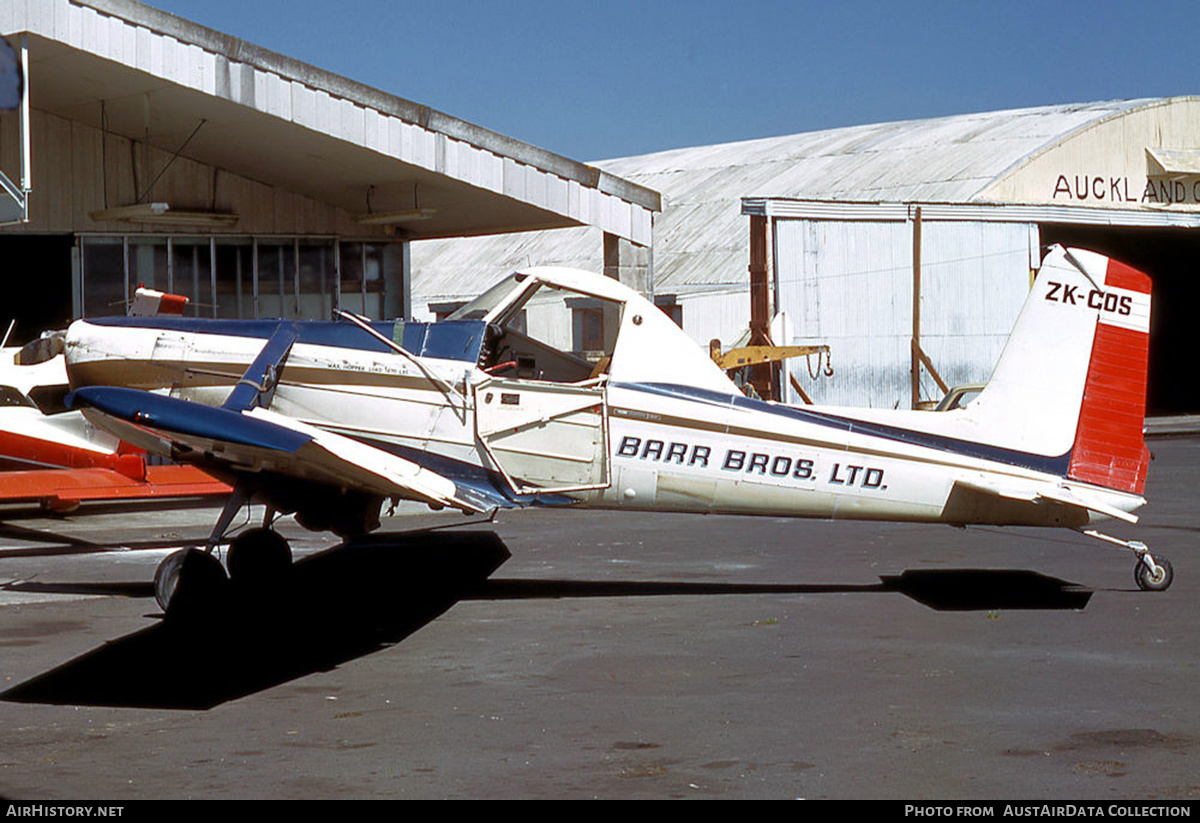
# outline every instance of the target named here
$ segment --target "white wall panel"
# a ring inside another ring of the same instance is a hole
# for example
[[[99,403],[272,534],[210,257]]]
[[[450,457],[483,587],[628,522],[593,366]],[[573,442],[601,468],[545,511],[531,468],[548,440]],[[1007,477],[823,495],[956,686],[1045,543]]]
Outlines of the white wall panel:
[[[986,381],[1003,348],[1030,287],[1030,225],[1020,223],[949,222],[926,222],[924,226],[921,310],[921,345],[948,385]],[[937,388],[927,377],[922,383],[925,395],[936,396]]]
[[[830,345],[834,376],[810,379],[804,360],[791,362],[790,370],[817,404],[907,408],[911,397],[912,279],[912,221],[780,219],[775,221],[776,308],[789,314],[793,345]],[[1030,224],[974,221],[923,221],[922,238],[921,345],[947,384],[986,381],[1005,343],[1030,286],[1031,242],[1036,248],[1037,232]],[[923,371],[922,395],[934,399],[940,394],[935,382]],[[799,400],[789,389],[791,403]]]
[[[749,321],[749,296],[743,289],[738,291],[688,295],[678,295],[676,299],[681,308],[684,331],[707,352],[709,341],[714,338],[721,339],[723,349],[727,348],[747,330]]]
[[[787,311],[793,330],[792,345],[830,345],[836,375],[808,381],[802,362],[790,366],[805,389],[817,404],[893,406],[898,398],[907,396],[908,359],[895,356],[897,351],[907,352],[911,328],[911,231],[904,222],[884,222],[812,220],[776,220],[776,311]]]

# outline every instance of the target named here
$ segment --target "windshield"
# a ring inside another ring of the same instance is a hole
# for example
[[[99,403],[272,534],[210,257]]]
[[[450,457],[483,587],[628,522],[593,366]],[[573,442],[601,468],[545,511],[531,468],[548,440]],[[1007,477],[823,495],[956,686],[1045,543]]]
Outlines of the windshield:
[[[505,301],[517,288],[519,283],[525,279],[525,275],[519,273],[508,276],[471,301],[450,314],[446,319],[451,320],[483,319],[494,309]]]

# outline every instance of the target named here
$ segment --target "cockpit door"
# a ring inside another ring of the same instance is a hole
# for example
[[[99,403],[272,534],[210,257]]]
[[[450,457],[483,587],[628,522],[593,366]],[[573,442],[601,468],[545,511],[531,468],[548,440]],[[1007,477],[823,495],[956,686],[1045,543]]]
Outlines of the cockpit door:
[[[493,377],[479,383],[474,388],[476,434],[479,442],[502,472],[516,493],[563,492],[605,488],[609,485],[607,411],[604,379],[572,384]]]

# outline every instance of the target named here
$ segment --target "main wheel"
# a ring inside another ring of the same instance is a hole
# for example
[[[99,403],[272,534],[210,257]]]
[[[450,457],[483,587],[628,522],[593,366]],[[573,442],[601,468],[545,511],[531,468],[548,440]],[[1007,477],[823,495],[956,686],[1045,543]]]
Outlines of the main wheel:
[[[228,581],[224,570],[215,556],[199,549],[192,548],[176,551],[163,560],[157,568],[154,579],[155,597],[160,607],[168,615],[182,613],[212,601],[224,588]]]
[[[286,575],[291,568],[292,558],[290,547],[286,539],[277,532],[267,528],[258,528],[244,532],[233,539],[227,551],[226,562],[230,577],[236,587],[250,589],[270,585]]]
[[[1159,567],[1157,576],[1145,561],[1140,558],[1135,568],[1134,578],[1137,584],[1141,589],[1148,591],[1162,591],[1167,589],[1173,581],[1173,570],[1169,561],[1160,557],[1155,557],[1154,563]]]

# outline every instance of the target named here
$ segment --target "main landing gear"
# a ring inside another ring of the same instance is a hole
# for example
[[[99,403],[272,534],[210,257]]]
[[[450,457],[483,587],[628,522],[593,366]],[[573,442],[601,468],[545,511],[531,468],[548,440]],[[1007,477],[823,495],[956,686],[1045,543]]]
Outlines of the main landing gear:
[[[155,599],[166,614],[177,614],[189,611],[231,595],[246,603],[268,600],[292,566],[291,549],[286,539],[270,527],[275,513],[268,508],[262,527],[248,530],[234,537],[226,550],[224,568],[215,551],[236,513],[250,498],[245,490],[236,488],[217,522],[205,548],[189,548],[176,551],[163,560],[156,571],[154,581]]]
[[[1093,530],[1083,530],[1082,533],[1088,536],[1125,547],[1134,553],[1137,558],[1134,571],[1134,579],[1139,588],[1146,591],[1165,591],[1173,582],[1173,569],[1169,561],[1162,557],[1153,557],[1145,543],[1138,541],[1128,541]]]
[[[156,571],[154,582],[156,600],[165,613],[175,613],[188,610],[230,594],[246,602],[267,599],[286,576],[292,565],[291,550],[287,540],[274,530],[264,527],[249,530],[235,537],[226,550],[224,568],[213,549],[190,548],[178,550],[163,560]]]
[[[231,594],[244,603],[268,599],[288,573],[293,562],[288,541],[272,529],[264,527],[250,530],[233,538],[225,554],[225,568],[212,549],[189,548],[177,551],[167,557],[156,570],[154,582],[156,600],[164,612],[173,614],[189,610]]]

